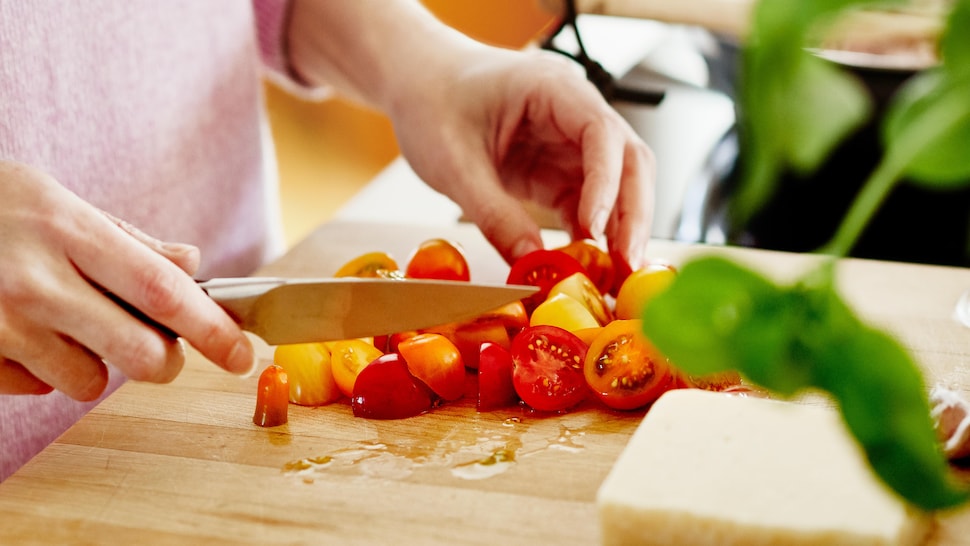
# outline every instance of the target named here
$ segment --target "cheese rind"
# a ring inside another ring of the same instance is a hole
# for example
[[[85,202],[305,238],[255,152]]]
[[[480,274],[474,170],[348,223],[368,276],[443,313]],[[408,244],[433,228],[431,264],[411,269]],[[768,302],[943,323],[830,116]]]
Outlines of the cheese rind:
[[[869,469],[861,450],[848,433],[838,413],[829,408],[798,403],[730,395],[693,389],[666,392],[652,407],[598,491],[597,502],[604,545],[671,544],[817,545],[840,544],[891,545],[921,544],[929,531],[929,518],[898,499]]]

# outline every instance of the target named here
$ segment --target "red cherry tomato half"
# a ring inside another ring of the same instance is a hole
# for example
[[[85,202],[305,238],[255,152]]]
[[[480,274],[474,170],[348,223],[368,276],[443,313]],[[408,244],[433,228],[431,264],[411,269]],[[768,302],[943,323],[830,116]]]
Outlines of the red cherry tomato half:
[[[470,281],[470,270],[462,248],[457,243],[442,239],[430,239],[420,244],[410,256],[405,272],[407,278]]]
[[[606,405],[614,409],[629,410],[643,407],[653,402],[664,392],[676,386],[675,378],[670,363],[647,339],[642,333],[639,320],[615,320],[603,328],[590,345],[584,361],[584,371],[586,380],[593,391]]]
[[[403,358],[398,353],[387,353],[377,359],[360,371],[355,382],[351,402],[353,414],[358,417],[377,419],[400,419],[419,415],[432,409],[434,392],[410,373]]]
[[[543,325],[526,328],[513,339],[511,350],[513,361],[513,383],[516,392],[522,400],[535,409],[549,411],[561,411],[576,405],[587,397],[588,389],[583,373],[583,364],[587,347],[576,335],[556,326]]]
[[[289,390],[287,374],[283,367],[275,364],[270,364],[261,373],[258,380],[256,403],[253,419],[254,424],[263,427],[274,427],[287,423],[288,419],[289,395]]]
[[[539,291],[523,301],[528,312],[530,312],[545,299],[552,287],[561,280],[577,272],[585,273],[585,269],[576,259],[562,251],[557,250],[539,249],[521,257],[512,264],[507,280],[508,284],[530,285],[538,287]]]
[[[615,275],[615,269],[611,255],[594,241],[586,239],[573,241],[558,249],[576,259],[584,268],[587,276],[602,294],[607,294],[612,289]]]
[[[477,406],[478,411],[487,411],[516,404],[519,400],[513,384],[513,363],[510,351],[501,345],[489,342],[481,343],[479,354],[478,377],[479,388]]]
[[[428,386],[433,392],[446,401],[456,400],[464,395],[465,367],[461,354],[455,344],[442,335],[433,333],[422,333],[404,340],[398,346],[398,351],[403,358],[411,374]]]

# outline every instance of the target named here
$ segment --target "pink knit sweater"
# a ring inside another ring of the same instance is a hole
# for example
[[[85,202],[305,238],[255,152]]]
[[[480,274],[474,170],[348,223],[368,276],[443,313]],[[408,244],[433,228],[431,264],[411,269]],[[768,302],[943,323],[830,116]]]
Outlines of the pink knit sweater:
[[[188,242],[201,247],[203,262],[200,277],[245,275],[283,248],[278,219],[275,171],[262,102],[260,78],[263,67],[284,74],[282,31],[286,22],[287,0],[108,0],[63,1],[59,0],[0,0],[0,158],[23,162],[45,170],[89,202],[164,240]],[[46,396],[0,396],[0,481],[9,475],[58,436],[94,405],[77,403],[56,392]],[[109,392],[124,380],[113,368]]]

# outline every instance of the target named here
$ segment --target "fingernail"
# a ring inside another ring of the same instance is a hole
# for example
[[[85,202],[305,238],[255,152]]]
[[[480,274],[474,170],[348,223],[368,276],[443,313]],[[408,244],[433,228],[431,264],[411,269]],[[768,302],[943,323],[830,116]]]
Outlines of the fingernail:
[[[598,241],[604,239],[606,225],[609,218],[609,211],[601,208],[594,216],[590,229],[591,235],[593,239]]]
[[[258,361],[256,353],[248,339],[242,337],[234,346],[229,355],[227,362],[229,371],[243,377],[250,377],[256,369]]]

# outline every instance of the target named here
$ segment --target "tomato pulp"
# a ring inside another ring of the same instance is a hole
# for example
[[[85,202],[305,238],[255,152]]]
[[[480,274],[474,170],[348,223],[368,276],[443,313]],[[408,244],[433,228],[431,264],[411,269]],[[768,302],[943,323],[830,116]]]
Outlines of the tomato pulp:
[[[629,410],[643,407],[653,402],[664,392],[674,387],[675,383],[670,363],[643,335],[639,320],[615,320],[603,328],[593,340],[585,357],[584,364],[585,379],[593,391],[603,403],[614,409]]]
[[[562,411],[576,405],[587,397],[588,389],[583,373],[583,364],[587,347],[577,336],[559,327],[547,325],[526,328],[513,339],[511,350],[513,362],[513,382],[516,392],[522,400],[535,409],[549,411]]]

